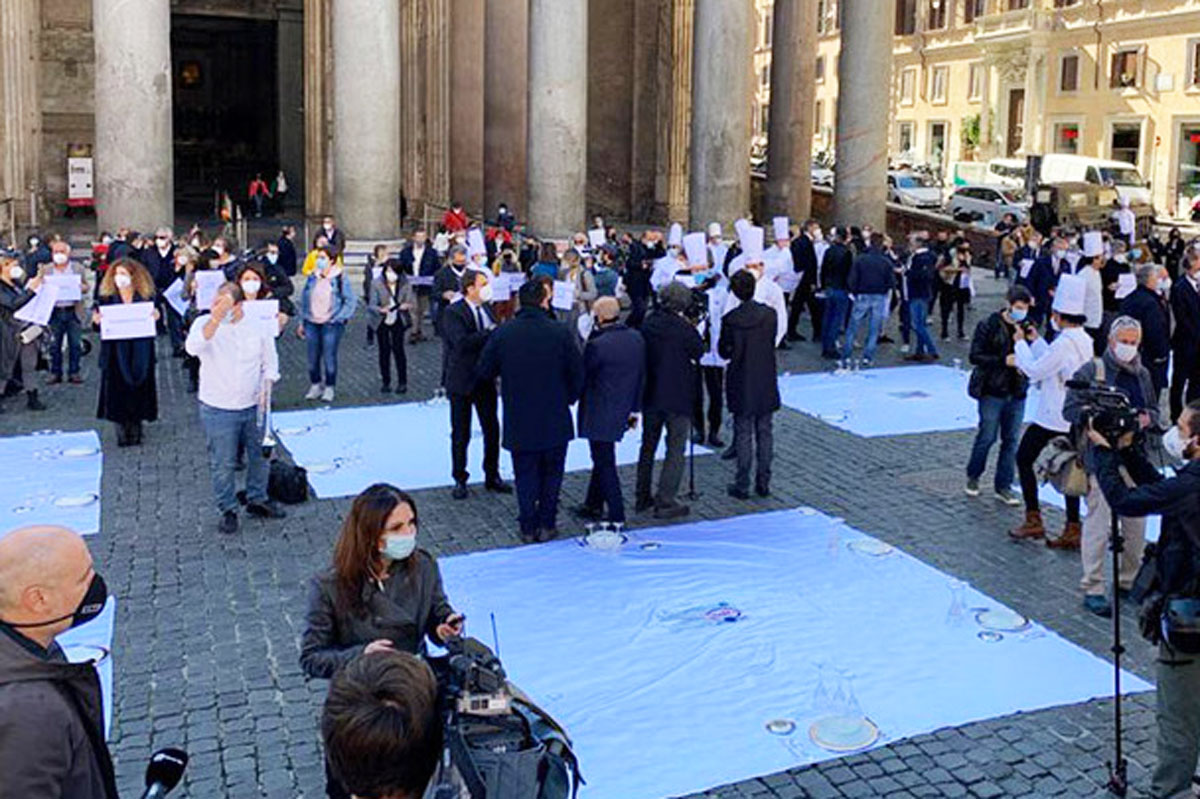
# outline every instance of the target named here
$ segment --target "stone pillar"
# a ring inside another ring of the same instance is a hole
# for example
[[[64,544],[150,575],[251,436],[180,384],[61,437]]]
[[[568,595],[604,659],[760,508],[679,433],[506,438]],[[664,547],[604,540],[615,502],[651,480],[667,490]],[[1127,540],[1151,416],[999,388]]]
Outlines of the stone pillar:
[[[634,73],[639,48],[635,41],[635,0],[591,0],[589,4],[588,81],[588,125],[598,134],[588,137],[587,211],[589,219],[595,214],[611,219],[626,219],[630,218],[631,168],[633,155]],[[626,52],[628,57],[613,58],[615,52]]]
[[[288,183],[288,205],[302,204],[305,194],[304,143],[304,35],[303,8],[300,0],[289,0],[287,4],[280,2],[277,39],[277,101],[279,166],[284,170]],[[263,175],[270,182],[273,176]]]
[[[173,176],[172,94],[170,38],[170,0],[144,0],[135,4],[124,0],[93,0],[93,25],[95,56],[95,180],[97,217],[100,230],[127,226],[142,231],[173,222],[174,181]]]
[[[476,216],[484,212],[484,113],[485,3],[481,0],[450,0],[449,57],[450,88],[449,103],[450,125],[450,178],[452,199],[463,204],[469,215]],[[520,92],[523,81],[509,87],[511,93]],[[487,5],[492,5],[496,0],[488,0]]]
[[[1,0],[0,5],[0,232],[6,239],[15,233],[9,223],[26,224],[31,220],[31,190],[36,193],[40,176],[41,132],[38,84],[38,5],[36,0]],[[2,202],[11,198],[11,204]]]
[[[660,35],[659,14],[661,3],[656,0],[634,0],[634,43],[632,51],[633,79],[630,178],[630,221],[648,222],[654,210],[657,166],[657,148],[656,135],[661,97],[658,90],[658,62],[661,57],[660,51],[669,41],[669,37]]]
[[[842,0],[842,30],[838,69],[839,91],[837,108],[834,216],[837,225],[870,225],[877,230],[885,230],[887,189],[886,185],[888,125],[881,112],[886,109],[892,89],[891,68],[895,0]]]
[[[768,134],[768,169],[766,189],[767,208],[771,215],[786,215],[801,222],[811,215],[811,168],[814,115],[817,8],[816,0],[776,0],[773,13],[773,42],[770,78],[770,110]]]
[[[400,132],[399,3],[373,0],[333,0],[334,99],[334,199],[340,226],[352,237],[365,238],[395,237],[399,224],[400,164]]]
[[[426,156],[426,195],[429,202],[442,207],[449,205],[451,188],[450,173],[450,113],[451,101],[450,78],[450,21],[449,0],[424,0],[428,3],[426,20],[425,107],[427,151]]]
[[[528,118],[527,174],[528,184],[529,225],[537,235],[548,237],[566,237],[584,226],[587,164],[587,86],[588,0],[529,0]]]
[[[694,0],[669,0],[660,4],[658,28],[663,44],[658,51],[656,90],[658,95],[657,158],[655,197],[655,215],[660,222],[684,220],[687,216],[689,192],[688,175],[690,155],[692,101],[692,43],[694,27]]]
[[[1026,64],[1022,145],[1021,154],[1044,154],[1045,148],[1043,121],[1045,113],[1045,104],[1048,45],[1043,34],[1036,32],[1030,38],[1028,57]]]
[[[305,215],[311,217],[330,213],[332,209],[331,115],[330,110],[331,87],[330,36],[330,11],[329,0],[304,0],[304,101]]]
[[[991,77],[992,65],[986,51],[980,67],[982,74],[980,124],[980,149],[976,156],[976,160],[989,160],[993,155],[993,147],[994,139],[992,131],[992,81]]]
[[[750,198],[751,64],[754,11],[752,0],[695,0],[692,70],[692,101],[689,215],[691,227],[698,229],[712,221],[717,221],[728,227],[735,219],[748,215]]]
[[[503,201],[521,221],[526,215],[526,162],[528,99],[525,89],[528,71],[528,0],[487,0],[485,14],[483,113],[484,158],[483,179],[483,206],[485,218],[494,219],[498,205]]]

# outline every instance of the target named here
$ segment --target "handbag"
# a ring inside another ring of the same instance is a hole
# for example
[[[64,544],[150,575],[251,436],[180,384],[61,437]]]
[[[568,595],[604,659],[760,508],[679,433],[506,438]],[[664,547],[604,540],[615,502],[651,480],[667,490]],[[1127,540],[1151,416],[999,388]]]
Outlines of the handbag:
[[[973,399],[978,400],[984,396],[983,391],[983,384],[984,380],[981,368],[977,367],[970,374],[967,390],[968,395]]]
[[[270,462],[267,491],[269,497],[277,501],[287,504],[298,504],[308,500],[308,491],[307,472],[305,468],[276,459]]]
[[[1081,456],[1066,436],[1057,436],[1049,441],[1036,460],[1034,468],[1040,482],[1052,484],[1065,497],[1082,497],[1087,494],[1089,485],[1088,476]]]

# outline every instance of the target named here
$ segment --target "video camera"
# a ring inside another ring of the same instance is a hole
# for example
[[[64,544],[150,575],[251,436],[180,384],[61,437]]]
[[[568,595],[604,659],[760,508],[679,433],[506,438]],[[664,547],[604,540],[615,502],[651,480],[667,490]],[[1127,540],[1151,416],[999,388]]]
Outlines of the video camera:
[[[511,711],[511,696],[508,691],[506,675],[498,658],[486,645],[473,638],[452,637],[445,642],[449,656],[446,662],[445,680],[440,682],[444,699],[453,702],[456,712],[484,716],[502,715]]]
[[[1114,442],[1126,433],[1137,433],[1141,428],[1139,417],[1139,411],[1132,406],[1127,395],[1118,389],[1102,384],[1081,380],[1070,380],[1065,383],[1068,389],[1077,392],[1084,404],[1080,417],[1081,424],[1090,425],[1099,433]]]

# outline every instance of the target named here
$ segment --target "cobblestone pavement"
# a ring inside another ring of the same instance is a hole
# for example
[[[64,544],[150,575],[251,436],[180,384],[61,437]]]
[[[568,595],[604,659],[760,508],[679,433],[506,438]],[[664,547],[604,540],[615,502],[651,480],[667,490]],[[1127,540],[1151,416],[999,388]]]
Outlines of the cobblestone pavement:
[[[148,428],[143,448],[117,449],[113,429],[93,420],[97,388],[94,353],[84,360],[85,385],[44,388],[49,411],[34,416],[11,403],[0,419],[0,435],[46,428],[101,428],[105,451],[102,532],[88,541],[120,605],[116,637],[116,705],[112,744],[123,794],[137,795],[146,759],[154,748],[179,744],[193,757],[179,795],[191,797],[318,797],[324,794],[317,721],[325,683],[306,681],[297,662],[306,580],[327,562],[348,499],[321,500],[290,508],[285,522],[244,521],[239,535],[219,537],[196,408],[176,361],[163,357],[158,368],[161,420]],[[774,497],[741,503],[725,496],[732,465],[715,458],[697,459],[692,520],[812,504],[958,577],[1100,656],[1108,654],[1109,624],[1080,610],[1078,556],[1008,541],[1004,533],[1020,512],[985,498],[969,499],[961,492],[970,431],[864,440],[786,408],[777,415]],[[860,755],[712,789],[711,797],[1100,796],[1111,742],[1111,702],[1099,702],[1014,716],[923,735]],[[421,490],[423,545],[441,555],[517,545],[515,500],[476,492],[468,502],[451,502],[448,489]],[[375,352],[364,347],[365,329],[359,316],[343,340],[337,406],[394,400],[379,393]],[[1153,759],[1153,696],[1143,695],[1126,704],[1132,785],[1144,789]],[[280,344],[284,376],[276,395],[278,408],[299,407],[307,385],[301,343],[289,334]],[[435,388],[440,348],[436,342],[410,347],[409,401],[427,398]],[[781,370],[808,371],[825,368],[810,341],[781,354]],[[1153,679],[1153,657],[1148,644],[1129,640],[1131,670]],[[999,303],[997,283],[979,272],[982,288],[969,322]],[[566,475],[563,507],[580,503],[587,475]],[[898,362],[898,344],[881,348],[880,366]],[[944,357],[965,357],[965,343],[943,344]],[[1042,674],[1012,674],[1013,680],[1039,680]],[[623,467],[622,478],[629,491],[633,467]],[[1126,630],[1134,629],[1132,611],[1125,608]],[[405,448],[403,431],[396,432],[395,447]],[[647,516],[633,524],[654,525]]]

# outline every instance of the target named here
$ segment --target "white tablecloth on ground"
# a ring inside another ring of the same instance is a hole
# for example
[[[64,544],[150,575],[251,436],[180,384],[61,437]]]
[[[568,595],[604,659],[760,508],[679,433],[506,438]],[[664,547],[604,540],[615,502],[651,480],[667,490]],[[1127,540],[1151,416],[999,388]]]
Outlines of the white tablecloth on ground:
[[[112,723],[114,698],[112,645],[114,634],[116,606],[116,598],[110,596],[102,613],[92,621],[59,635],[56,640],[70,662],[96,661],[102,688],[106,738],[110,736]]]
[[[0,537],[15,528],[32,524],[51,524],[65,526],[83,535],[98,534],[100,527],[100,488],[103,456],[99,437],[94,430],[67,433],[54,431],[24,436],[0,438],[0,474],[4,475],[5,487],[0,493]]]

